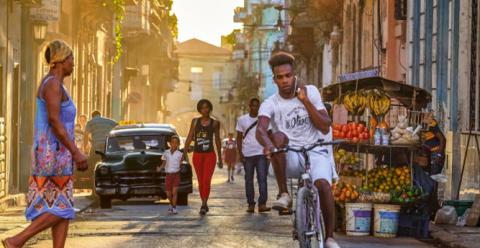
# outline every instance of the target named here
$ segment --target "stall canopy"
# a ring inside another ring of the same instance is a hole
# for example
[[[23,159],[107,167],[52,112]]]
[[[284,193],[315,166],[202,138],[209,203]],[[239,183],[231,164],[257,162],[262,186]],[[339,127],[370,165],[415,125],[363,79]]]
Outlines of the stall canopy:
[[[431,102],[431,94],[424,89],[401,83],[380,77],[370,77],[347,81],[330,85],[322,89],[322,97],[324,101],[334,101],[338,97],[350,92],[363,89],[363,90],[376,89],[383,90],[390,98],[394,98],[396,99],[407,108],[418,110],[427,107],[427,104]]]

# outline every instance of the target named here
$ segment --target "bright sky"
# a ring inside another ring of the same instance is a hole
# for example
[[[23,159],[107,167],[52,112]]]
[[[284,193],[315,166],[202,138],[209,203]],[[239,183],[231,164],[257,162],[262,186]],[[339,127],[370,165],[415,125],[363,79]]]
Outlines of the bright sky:
[[[234,28],[241,28],[241,23],[234,23],[233,21],[234,11],[235,7],[243,6],[245,0],[173,0],[173,11],[176,15],[178,19],[179,38],[178,36],[179,43],[194,38],[196,38],[220,47],[221,41],[221,35],[229,34]]]

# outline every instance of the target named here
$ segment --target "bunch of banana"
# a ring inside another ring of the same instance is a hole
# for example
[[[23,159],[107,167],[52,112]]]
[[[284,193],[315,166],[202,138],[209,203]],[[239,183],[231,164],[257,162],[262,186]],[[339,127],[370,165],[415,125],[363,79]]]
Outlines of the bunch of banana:
[[[375,91],[371,91],[368,93],[367,100],[369,109],[372,111],[375,116],[382,115],[386,114],[389,111],[391,102],[390,103],[390,98],[385,94],[381,92]]]
[[[345,107],[351,114],[355,115],[359,115],[363,114],[364,111],[367,106],[367,96],[364,91],[355,91],[357,92],[352,92],[345,95],[343,99],[343,103]]]

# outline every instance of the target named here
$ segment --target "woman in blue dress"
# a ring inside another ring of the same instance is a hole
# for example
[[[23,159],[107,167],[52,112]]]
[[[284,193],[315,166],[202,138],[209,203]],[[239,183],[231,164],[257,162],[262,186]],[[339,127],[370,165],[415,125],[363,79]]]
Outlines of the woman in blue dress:
[[[35,122],[34,140],[32,156],[32,170],[27,197],[26,219],[32,222],[28,227],[18,234],[2,241],[4,247],[11,248],[21,247],[32,237],[43,230],[51,228],[53,239],[53,248],[64,248],[68,230],[69,221],[75,217],[75,212],[73,206],[73,168],[75,163],[78,170],[87,170],[87,159],[74,144],[74,128],[76,112],[75,105],[66,90],[63,83],[64,78],[71,75],[74,66],[72,50],[67,44],[59,40],[50,42],[45,52],[45,58],[50,67],[49,73],[44,77],[38,90],[36,99],[37,107]]]

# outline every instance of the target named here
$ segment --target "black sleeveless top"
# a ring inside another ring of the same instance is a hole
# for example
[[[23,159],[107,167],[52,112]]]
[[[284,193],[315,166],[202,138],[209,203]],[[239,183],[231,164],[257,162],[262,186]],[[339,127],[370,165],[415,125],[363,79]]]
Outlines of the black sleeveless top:
[[[195,124],[194,141],[194,152],[206,153],[207,152],[212,152],[214,151],[213,140],[214,128],[213,126],[215,121],[214,120],[210,118],[210,123],[206,126],[202,126],[200,118],[196,118],[198,119],[195,119],[196,126]]]

